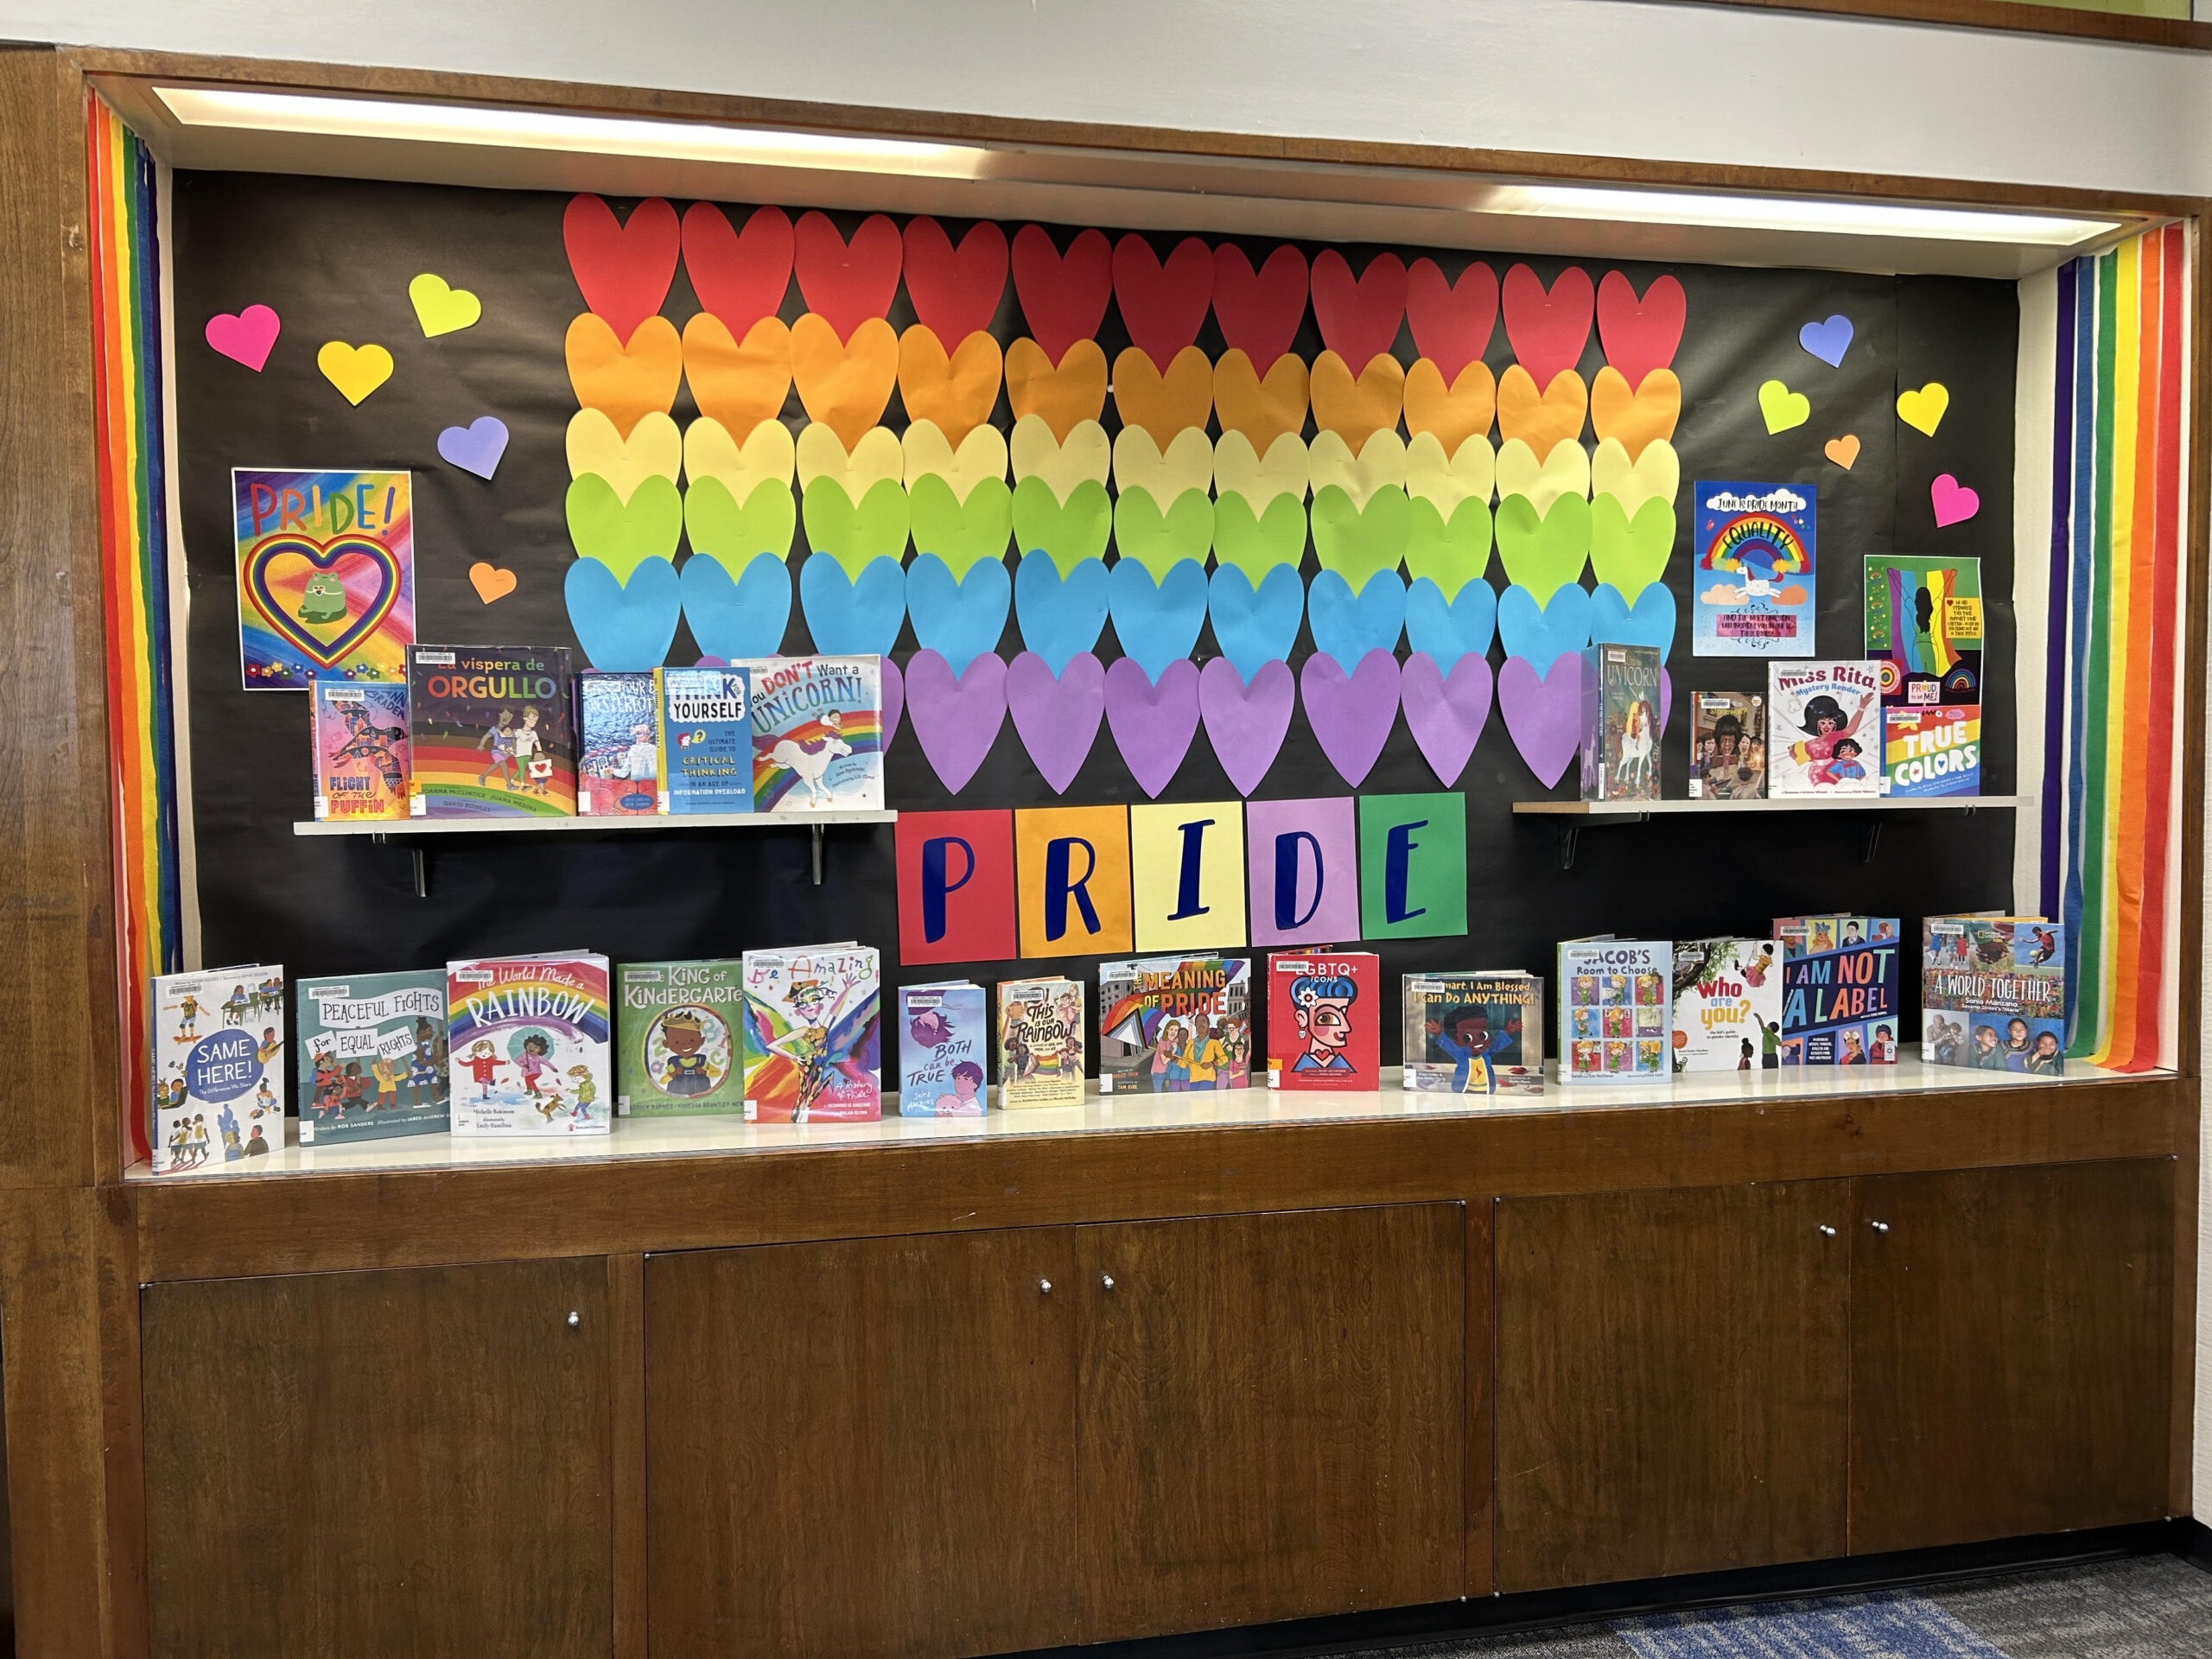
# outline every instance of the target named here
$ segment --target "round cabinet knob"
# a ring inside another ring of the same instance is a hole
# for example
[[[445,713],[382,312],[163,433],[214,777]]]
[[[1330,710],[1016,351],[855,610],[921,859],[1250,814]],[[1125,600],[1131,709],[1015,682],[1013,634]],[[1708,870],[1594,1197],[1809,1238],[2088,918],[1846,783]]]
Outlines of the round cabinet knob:
[[[567,1315],[566,1323],[567,1326],[573,1330],[580,1327],[581,1322],[580,1313],[572,1310]]]
[[[1878,1233],[1886,1234],[1890,1230],[1890,1224],[1884,1222],[1875,1220],[1869,1223],[1872,1229]]]
[[[1047,1279],[1039,1281],[1039,1288],[1040,1294],[1051,1294],[1052,1287],[1052,1281]]]
[[[1108,1291],[1112,1291],[1116,1287],[1116,1281],[1110,1274],[1102,1275],[1102,1287]]]
[[[1833,1237],[1837,1235],[1837,1229],[1833,1225],[1822,1224],[1818,1225],[1818,1231],[1825,1236]]]

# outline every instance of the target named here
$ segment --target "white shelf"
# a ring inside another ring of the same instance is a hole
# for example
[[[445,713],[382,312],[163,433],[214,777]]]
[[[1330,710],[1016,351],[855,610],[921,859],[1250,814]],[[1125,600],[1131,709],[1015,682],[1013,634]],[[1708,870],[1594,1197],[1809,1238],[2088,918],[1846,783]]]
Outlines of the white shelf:
[[[771,830],[836,824],[893,823],[899,817],[895,810],[862,810],[787,811],[741,814],[699,814],[452,817],[294,822],[296,836],[410,836],[426,835],[526,833],[688,829]]]
[[[1514,814],[1556,817],[1637,817],[1681,813],[1753,813],[1767,811],[1973,810],[1983,808],[2012,809],[2033,803],[2032,796],[1959,796],[1909,797],[1783,798],[1746,801],[1732,800],[1669,799],[1640,801],[1523,800],[1513,803]]]

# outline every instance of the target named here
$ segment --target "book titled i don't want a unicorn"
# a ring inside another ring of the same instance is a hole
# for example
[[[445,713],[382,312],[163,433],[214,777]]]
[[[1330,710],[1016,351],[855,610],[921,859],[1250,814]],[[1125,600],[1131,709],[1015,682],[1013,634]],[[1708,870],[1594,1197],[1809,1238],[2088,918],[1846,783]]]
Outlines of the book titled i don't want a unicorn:
[[[754,810],[788,812],[880,810],[884,807],[880,658],[869,655],[754,659],[736,664],[751,673]]]

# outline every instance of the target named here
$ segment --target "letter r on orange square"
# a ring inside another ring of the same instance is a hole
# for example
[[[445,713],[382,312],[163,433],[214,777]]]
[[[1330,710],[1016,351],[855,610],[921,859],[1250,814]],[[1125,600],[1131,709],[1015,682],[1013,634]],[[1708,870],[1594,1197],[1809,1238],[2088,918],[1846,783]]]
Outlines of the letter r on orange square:
[[[1020,955],[1038,958],[1127,953],[1133,949],[1128,823],[1126,806],[1027,809],[1014,814]]]

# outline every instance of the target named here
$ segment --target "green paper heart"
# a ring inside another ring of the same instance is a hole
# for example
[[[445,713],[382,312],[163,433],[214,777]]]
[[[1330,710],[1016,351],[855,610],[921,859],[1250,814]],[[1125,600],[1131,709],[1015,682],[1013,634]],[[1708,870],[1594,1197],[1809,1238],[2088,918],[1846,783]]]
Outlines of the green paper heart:
[[[1268,570],[1281,565],[1296,567],[1302,563],[1307,536],[1307,522],[1302,499],[1291,493],[1276,494],[1257,518],[1243,496],[1232,491],[1217,498],[1212,548],[1217,566],[1233,566],[1244,571],[1255,592]]]
[[[1184,490],[1162,516],[1148,489],[1135,487],[1122,492],[1115,507],[1114,534],[1117,556],[1141,563],[1158,583],[1165,582],[1168,572],[1178,563],[1194,561],[1203,565],[1212,543],[1215,525],[1214,504],[1203,490]]]
[[[1509,582],[1529,589],[1540,604],[1545,604],[1559,588],[1579,582],[1589,554],[1592,520],[1590,502],[1580,495],[1568,494],[1560,497],[1541,519],[1527,496],[1509,496],[1501,502],[1495,517],[1496,542]]]
[[[1805,423],[1809,419],[1811,403],[1805,394],[1791,391],[1781,380],[1769,380],[1759,385],[1758,399],[1767,431],[1774,435]]]
[[[1660,580],[1675,543],[1677,518],[1672,504],[1656,496],[1644,501],[1631,521],[1611,495],[1599,495],[1592,504],[1591,528],[1591,563],[1599,583],[1613,585],[1619,593],[1633,600],[1649,583]]]
[[[797,523],[797,502],[787,483],[772,478],[759,480],[741,507],[721,479],[709,477],[694,480],[683,499],[685,529],[692,551],[716,559],[735,582],[753,559],[767,554],[787,561]]]
[[[1363,508],[1355,506],[1349,494],[1338,485],[1327,485],[1315,493],[1311,527],[1320,566],[1340,574],[1356,595],[1376,573],[1396,570],[1408,546],[1412,519],[1410,503],[1402,486],[1384,485],[1376,489]]]
[[[570,538],[578,554],[605,564],[625,586],[638,566],[649,558],[660,557],[673,562],[684,521],[683,505],[674,481],[662,475],[651,475],[640,482],[626,505],[617,495],[612,486],[596,474],[584,474],[573,480],[566,494],[566,518]]]
[[[840,483],[828,476],[817,476],[806,486],[803,501],[809,549],[830,554],[855,582],[868,565],[880,556],[900,560],[906,550],[910,522],[910,504],[906,492],[896,479],[880,479],[869,487],[856,509]]]
[[[1045,478],[1034,474],[1020,479],[1013,493],[1013,524],[1019,550],[1024,554],[1042,550],[1051,557],[1065,580],[1084,558],[1103,559],[1114,524],[1113,506],[1103,483],[1087,478],[1077,485],[1063,506]]]
[[[933,554],[945,563],[956,582],[963,582],[969,569],[980,562],[1002,560],[1014,532],[1013,495],[1001,478],[986,477],[975,483],[964,505],[955,494],[948,480],[937,474],[924,474],[910,487],[912,532],[916,552]]]
[[[1453,599],[1465,584],[1484,575],[1490,559],[1492,533],[1492,516],[1487,502],[1471,497],[1460,500],[1447,523],[1433,503],[1421,497],[1411,500],[1411,524],[1405,559],[1409,581],[1426,577],[1436,584],[1447,601]]]

